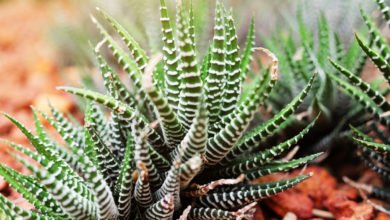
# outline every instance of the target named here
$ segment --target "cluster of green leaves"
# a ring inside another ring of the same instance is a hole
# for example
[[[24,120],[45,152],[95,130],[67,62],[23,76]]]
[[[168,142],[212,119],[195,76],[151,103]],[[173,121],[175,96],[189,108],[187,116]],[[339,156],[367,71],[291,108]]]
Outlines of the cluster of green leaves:
[[[328,76],[342,88],[348,96],[352,97],[370,116],[370,121],[356,128],[352,126],[353,135],[353,139],[359,147],[359,152],[365,164],[381,175],[386,181],[390,180],[390,161],[389,157],[390,147],[390,140],[388,136],[390,129],[390,117],[389,119],[390,104],[386,98],[389,91],[388,87],[383,90],[378,89],[376,85],[371,85],[360,78],[358,72],[350,67],[339,63],[339,62],[332,59],[330,61],[333,66],[342,76],[328,73]],[[380,78],[379,82],[388,86],[390,82],[390,49],[389,45],[366,12],[362,8],[361,12],[363,19],[369,31],[369,35],[368,40],[364,40],[359,34],[355,35],[357,43],[365,57],[368,57],[372,62],[383,74]],[[370,191],[375,196],[390,201],[390,190],[385,188],[373,187]],[[383,0],[375,0],[377,3],[387,23],[389,29],[390,19],[389,5],[388,7]],[[381,142],[374,141],[374,139],[378,140]]]
[[[8,142],[15,152],[11,154],[31,171],[31,175],[22,174],[4,165],[0,165],[0,175],[28,201],[34,206],[34,210],[24,210],[0,195],[0,214],[3,219],[231,219],[252,219],[255,202],[287,189],[311,176],[303,175],[291,179],[252,185],[250,181],[270,173],[288,171],[315,159],[319,153],[292,160],[280,160],[276,158],[287,151],[313,127],[315,120],[294,136],[265,150],[259,151],[262,141],[279,132],[309,92],[314,80],[314,76],[309,77],[307,84],[288,104],[270,119],[247,132],[250,122],[258,108],[263,105],[278,80],[278,60],[268,49],[256,48],[272,59],[269,70],[256,79],[252,90],[240,101],[244,79],[248,71],[254,44],[254,24],[251,25],[244,50],[240,51],[232,13],[217,2],[215,17],[214,36],[207,54],[200,60],[197,55],[195,39],[194,18],[191,6],[188,11],[178,0],[176,31],[175,36],[164,0],[160,0],[163,49],[161,54],[150,58],[129,33],[114,18],[99,10],[101,15],[121,37],[127,49],[123,49],[106,28],[93,18],[103,38],[97,45],[94,51],[107,93],[103,94],[85,89],[63,87],[59,89],[88,100],[84,126],[73,122],[52,107],[52,116],[33,109],[36,131],[36,135],[11,116],[6,115],[30,141],[36,151],[32,151],[15,143]],[[131,90],[121,81],[117,73],[107,62],[99,51],[104,44],[108,47],[119,64],[128,75],[132,85]],[[37,116],[39,115],[46,119],[58,132],[64,141],[63,145],[49,136]],[[36,162],[31,164],[26,156]],[[104,111],[109,109],[110,117]]]
[[[297,95],[300,90],[307,84],[310,79],[311,74],[315,73],[319,76],[303,105],[298,111],[305,120],[290,120],[290,126],[286,125],[287,128],[301,127],[307,125],[321,111],[320,118],[308,136],[309,140],[303,140],[304,151],[308,152],[316,152],[328,150],[349,133],[349,125],[359,126],[365,123],[368,118],[362,117],[364,114],[364,109],[346,95],[338,90],[335,81],[331,78],[338,75],[338,71],[333,68],[327,58],[331,59],[360,76],[365,65],[366,55],[359,52],[359,44],[354,42],[349,45],[345,45],[339,33],[332,31],[326,17],[322,14],[318,17],[317,26],[315,30],[310,29],[303,19],[302,11],[297,11],[297,25],[289,29],[287,36],[285,33],[277,32],[272,37],[265,40],[266,46],[276,53],[281,62],[280,67],[283,77],[275,88],[275,92],[271,94],[269,101],[273,108],[274,113],[280,111],[289,99]],[[367,17],[362,10],[363,17]]]

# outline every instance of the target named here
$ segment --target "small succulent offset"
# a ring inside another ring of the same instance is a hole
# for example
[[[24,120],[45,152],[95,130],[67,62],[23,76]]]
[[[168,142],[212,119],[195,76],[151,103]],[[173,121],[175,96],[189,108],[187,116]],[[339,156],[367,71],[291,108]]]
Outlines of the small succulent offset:
[[[316,154],[292,160],[276,159],[291,147],[313,127],[315,120],[295,136],[267,149],[259,151],[261,143],[264,139],[278,133],[308,93],[314,80],[314,76],[297,96],[287,105],[271,118],[248,132],[248,126],[259,106],[263,105],[278,79],[278,60],[271,52],[263,48],[253,49],[253,38],[250,33],[244,51],[240,53],[232,14],[217,2],[215,20],[214,35],[210,49],[199,65],[196,50],[192,6],[188,13],[179,1],[177,8],[176,40],[164,0],[160,0],[163,48],[162,53],[149,59],[146,53],[120,24],[105,12],[99,11],[121,37],[130,52],[125,52],[96,18],[92,19],[104,38],[95,48],[96,57],[107,91],[107,95],[85,89],[63,87],[59,89],[88,99],[84,127],[74,123],[52,107],[52,117],[33,108],[36,130],[36,136],[14,118],[6,115],[27,137],[37,151],[32,151],[15,143],[8,142],[11,147],[37,162],[33,164],[17,153],[10,152],[31,171],[31,175],[21,174],[1,164],[0,173],[35,209],[26,211],[0,195],[0,213],[3,219],[211,219],[252,219],[256,201],[273,195],[291,187],[311,176],[303,175],[291,179],[259,184],[249,184],[253,180],[270,173],[287,171],[304,164],[320,155]],[[256,80],[253,90],[240,100],[244,79],[248,70],[253,50],[261,50],[273,60],[269,69]],[[99,52],[102,45],[108,45],[118,63],[129,76],[134,91],[129,90]],[[45,130],[38,118],[38,114],[44,117],[62,136],[64,144],[54,141]],[[106,117],[105,111],[99,105],[111,110],[110,117]]]
[[[321,111],[321,116],[314,127],[310,132],[300,143],[303,152],[316,152],[328,150],[339,145],[340,141],[345,141],[345,136],[350,132],[349,125],[358,126],[365,123],[364,116],[364,109],[345,94],[338,91],[336,83],[331,79],[330,74],[337,74],[337,71],[330,64],[327,59],[329,57],[359,75],[361,74],[367,57],[363,54],[359,52],[359,45],[355,42],[348,45],[343,44],[339,33],[332,31],[326,17],[322,14],[318,19],[316,31],[309,29],[303,19],[302,11],[298,11],[296,17],[297,23],[296,27],[292,27],[287,37],[285,33],[276,32],[274,37],[266,39],[266,46],[272,50],[278,57],[280,62],[280,70],[283,74],[283,77],[275,88],[275,92],[270,95],[269,102],[272,105],[274,113],[278,111],[293,97],[297,95],[310,79],[310,72],[318,72],[318,79],[314,84],[307,98],[297,111],[299,116],[305,120],[292,120],[287,130],[295,129],[307,125]],[[293,29],[297,29],[298,36],[295,36]],[[280,93],[286,94],[280,97]]]
[[[331,59],[331,64],[344,76],[349,80],[346,80],[335,74],[328,74],[347,94],[355,99],[371,116],[369,122],[356,128],[352,126],[352,130],[354,135],[353,139],[360,147],[359,152],[364,162],[383,177],[385,181],[390,181],[390,162],[389,158],[390,146],[389,132],[390,126],[390,117],[389,119],[390,104],[386,98],[390,90],[387,88],[382,91],[363,81],[356,73],[349,70]],[[360,36],[356,33],[356,39],[361,49],[365,54],[383,74],[384,79],[380,82],[390,84],[390,49],[388,44],[375,25],[362,9],[362,16],[369,30],[370,34],[368,43],[364,42]],[[362,187],[366,190],[369,191],[372,195],[388,201],[390,201],[390,190],[387,188],[373,187]],[[376,0],[377,3],[387,23],[387,28],[390,28],[390,17],[389,6],[386,5],[383,0]],[[390,212],[390,208],[386,211]],[[381,143],[376,142],[379,140]]]

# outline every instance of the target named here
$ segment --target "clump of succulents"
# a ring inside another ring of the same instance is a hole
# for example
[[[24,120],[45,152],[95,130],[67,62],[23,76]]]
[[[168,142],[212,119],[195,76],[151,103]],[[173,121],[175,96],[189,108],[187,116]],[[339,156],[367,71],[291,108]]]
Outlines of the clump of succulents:
[[[282,124],[286,122],[307,95],[314,80],[313,75],[302,91],[274,116],[255,128],[247,132],[248,126],[255,113],[264,103],[278,79],[278,60],[269,50],[262,48],[253,49],[253,39],[249,36],[246,48],[240,54],[233,17],[219,2],[216,7],[214,36],[208,53],[200,62],[196,52],[192,7],[188,12],[179,1],[177,8],[176,39],[164,0],[160,0],[163,48],[161,53],[149,58],[132,37],[114,18],[99,10],[102,16],[120,36],[130,53],[123,49],[96,19],[92,18],[103,38],[94,49],[107,93],[103,94],[85,89],[63,87],[59,89],[88,99],[84,126],[74,123],[53,107],[51,116],[33,108],[36,131],[36,135],[11,116],[5,115],[28,137],[36,152],[12,142],[7,143],[19,153],[12,151],[12,155],[31,171],[31,175],[22,174],[0,164],[0,175],[35,208],[29,211],[21,208],[0,195],[0,214],[3,219],[199,219],[252,219],[255,202],[287,189],[311,176],[303,175],[290,179],[251,185],[251,181],[267,174],[286,171],[305,164],[320,154],[315,154],[292,160],[281,160],[277,157],[287,151],[314,126],[315,119],[295,136],[259,152],[261,141],[279,132]],[[271,58],[272,63],[264,74],[257,77],[253,88],[245,97],[240,97],[244,81],[253,50],[261,51]],[[125,85],[100,52],[104,45],[108,46],[118,63],[131,79],[132,91]],[[58,143],[47,133],[38,117],[42,115],[60,134],[65,143]],[[18,153],[23,154],[37,163],[32,163]],[[110,117],[106,116],[104,109],[110,109]]]
[[[297,120],[291,120],[290,124],[286,124],[287,131],[292,129],[299,128],[306,125],[321,111],[321,115],[315,126],[310,132],[300,143],[304,152],[316,152],[328,150],[337,145],[345,141],[345,136],[350,133],[349,125],[360,126],[369,120],[363,109],[355,100],[351,100],[347,95],[339,91],[336,84],[332,79],[332,75],[337,75],[337,72],[328,61],[328,57],[348,69],[351,69],[358,77],[363,73],[363,69],[367,56],[359,52],[359,44],[354,42],[349,45],[345,45],[339,33],[332,31],[324,15],[319,16],[316,30],[309,29],[302,18],[302,12],[298,10],[297,17],[297,27],[298,37],[291,33],[295,32],[291,29],[288,35],[279,32],[272,38],[266,40],[266,46],[276,53],[281,63],[280,70],[283,74],[283,77],[275,88],[275,92],[270,95],[269,103],[270,103],[274,112],[278,112],[287,103],[290,98],[295,96],[307,83],[310,79],[310,72],[317,72],[318,78],[314,84],[307,98],[298,110]],[[366,23],[369,22],[366,14],[362,9],[361,13]],[[286,94],[280,97],[280,93]]]
[[[356,72],[338,63],[337,61],[331,60],[331,63],[346,79],[341,76],[332,73],[328,73],[329,77],[335,82],[367,112],[370,114],[370,120],[366,123],[358,127],[352,127],[353,135],[353,139],[359,147],[359,153],[365,164],[381,175],[385,181],[390,181],[390,164],[389,160],[390,144],[389,134],[390,122],[389,114],[390,108],[390,104],[386,98],[389,91],[388,87],[383,90],[377,88],[362,80]],[[390,82],[390,49],[388,44],[375,25],[362,9],[363,18],[369,30],[370,35],[367,43],[359,34],[355,35],[358,44],[364,53],[375,65],[383,74],[382,80],[380,82],[388,85]],[[369,187],[353,184],[370,192],[372,195],[388,201],[390,201],[390,189],[372,186]],[[387,23],[387,28],[390,28],[390,17],[389,6],[386,5],[383,0],[376,0],[377,3]],[[387,208],[388,213],[390,209]]]

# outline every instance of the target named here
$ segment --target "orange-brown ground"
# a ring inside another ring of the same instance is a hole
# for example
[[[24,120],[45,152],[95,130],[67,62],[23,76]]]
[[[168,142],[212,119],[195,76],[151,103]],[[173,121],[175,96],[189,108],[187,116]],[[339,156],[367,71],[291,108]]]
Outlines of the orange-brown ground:
[[[17,1],[6,1],[0,3],[0,111],[5,112],[15,117],[28,127],[32,129],[32,115],[30,109],[31,104],[42,110],[47,110],[47,100],[49,99],[51,103],[62,111],[66,112],[74,110],[74,105],[69,96],[67,96],[55,90],[55,86],[62,84],[59,72],[60,70],[57,63],[60,59],[50,43],[46,34],[50,27],[53,15],[49,9],[52,5],[35,1],[15,0]],[[5,117],[0,116],[0,139],[8,139],[29,146],[26,140],[21,133]],[[20,171],[24,171],[21,165],[15,162],[6,152],[8,148],[4,143],[0,142],[0,161],[7,164]],[[9,189],[4,181],[0,180],[0,191],[8,195],[12,199],[19,196]]]

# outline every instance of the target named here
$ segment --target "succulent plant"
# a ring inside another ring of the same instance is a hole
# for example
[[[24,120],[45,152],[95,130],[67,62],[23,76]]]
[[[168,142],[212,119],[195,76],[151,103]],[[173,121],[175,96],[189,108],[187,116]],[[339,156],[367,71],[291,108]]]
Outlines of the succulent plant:
[[[301,152],[313,152],[328,151],[334,147],[345,141],[345,136],[350,133],[349,125],[358,126],[363,124],[368,120],[363,109],[355,100],[351,100],[347,95],[338,90],[337,85],[330,77],[338,73],[329,63],[327,59],[330,58],[356,73],[359,77],[362,74],[366,59],[366,55],[359,52],[359,44],[354,42],[349,45],[344,44],[339,33],[332,31],[326,17],[323,14],[318,18],[316,30],[309,29],[303,18],[302,11],[297,11],[297,27],[291,27],[288,34],[277,32],[273,37],[266,40],[266,46],[276,53],[280,61],[280,67],[283,77],[280,81],[271,95],[269,101],[273,112],[278,112],[293,97],[297,95],[310,79],[310,73],[315,72],[318,74],[318,79],[314,84],[307,98],[298,110],[296,120],[291,120],[290,125],[286,125],[286,131],[299,129],[305,126],[321,111],[321,115],[315,126],[306,137],[301,140],[299,144],[302,148]],[[294,29],[297,29],[298,35],[294,34]],[[363,17],[366,18],[366,14],[362,11]],[[286,94],[280,97],[280,93]]]
[[[199,62],[196,51],[192,6],[188,12],[179,0],[177,8],[177,38],[176,42],[164,0],[160,0],[163,48],[161,54],[153,55],[150,59],[129,33],[112,17],[99,9],[102,16],[121,37],[129,52],[122,48],[96,18],[92,18],[103,37],[94,50],[107,92],[103,94],[86,89],[63,87],[58,89],[88,99],[84,126],[73,122],[53,107],[51,116],[33,108],[36,135],[11,116],[6,115],[30,141],[36,152],[12,142],[8,142],[13,149],[35,161],[34,163],[14,151],[12,155],[31,171],[31,175],[22,174],[4,165],[0,165],[0,175],[35,208],[31,210],[22,209],[0,195],[0,213],[3,219],[196,219],[252,219],[256,201],[271,196],[307,179],[310,175],[303,175],[290,179],[251,185],[253,179],[276,172],[281,172],[296,168],[319,156],[315,154],[292,160],[278,159],[313,127],[315,120],[294,136],[260,152],[261,142],[268,137],[278,133],[311,89],[314,79],[314,74],[301,92],[273,117],[248,131],[249,124],[260,106],[264,103],[278,79],[278,59],[266,48],[253,48],[253,25],[245,48],[240,55],[233,17],[219,2],[216,7],[214,34],[208,54]],[[272,62],[267,71],[255,80],[253,89],[246,95],[242,95],[243,83],[247,73],[253,50],[261,51],[271,58]],[[130,78],[132,89],[127,88],[99,51],[106,44],[119,64]],[[38,117],[42,115],[60,134],[64,142],[55,141],[46,131]],[[110,116],[106,116],[105,108],[110,110]]]
[[[388,93],[389,89],[380,90],[377,85],[372,85],[362,80],[356,72],[340,64],[331,59],[331,64],[335,67],[342,76],[337,75],[332,73],[328,73],[329,77],[335,82],[366,111],[370,116],[368,122],[356,128],[352,127],[353,134],[353,139],[359,147],[359,153],[365,164],[381,175],[385,181],[390,181],[390,166],[388,154],[390,151],[390,140],[388,136],[390,125],[389,110],[390,112],[390,104],[386,97]],[[359,34],[355,34],[357,42],[366,57],[368,57],[383,74],[380,81],[381,85],[390,83],[390,49],[388,44],[375,25],[363,10],[361,10],[363,19],[368,27],[370,35],[368,42],[365,42]],[[372,186],[373,187],[362,187],[374,196],[390,201],[390,189]],[[377,3],[387,23],[387,26],[390,27],[390,17],[389,8],[383,0],[375,0]],[[357,128],[361,128],[360,132]]]

